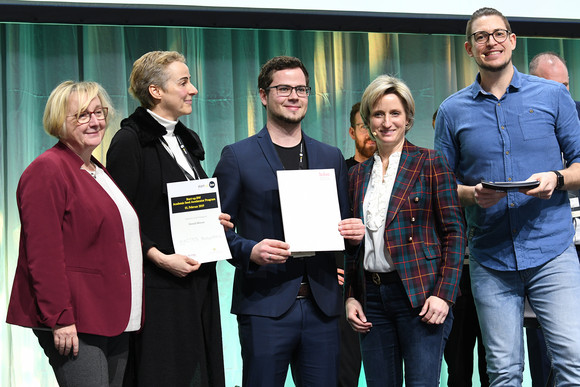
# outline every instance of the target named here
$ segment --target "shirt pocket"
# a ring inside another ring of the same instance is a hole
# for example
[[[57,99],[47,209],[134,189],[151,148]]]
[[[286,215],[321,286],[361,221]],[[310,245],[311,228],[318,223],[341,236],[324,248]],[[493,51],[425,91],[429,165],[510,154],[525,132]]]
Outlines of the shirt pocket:
[[[555,133],[555,120],[553,116],[547,112],[540,109],[529,107],[526,111],[518,116],[518,120],[519,128],[525,141],[548,138],[549,137],[554,137]]]

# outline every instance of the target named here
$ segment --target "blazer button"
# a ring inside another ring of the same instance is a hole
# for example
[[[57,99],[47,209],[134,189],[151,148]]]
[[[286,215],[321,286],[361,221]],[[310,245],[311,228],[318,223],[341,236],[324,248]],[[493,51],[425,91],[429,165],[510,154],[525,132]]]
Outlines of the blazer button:
[[[415,217],[411,217],[411,221],[413,224],[416,220],[416,218]]]
[[[412,236],[411,236],[408,238],[408,242],[412,242],[413,240]]]
[[[415,203],[418,203],[419,201],[419,197],[415,197],[414,200]]]

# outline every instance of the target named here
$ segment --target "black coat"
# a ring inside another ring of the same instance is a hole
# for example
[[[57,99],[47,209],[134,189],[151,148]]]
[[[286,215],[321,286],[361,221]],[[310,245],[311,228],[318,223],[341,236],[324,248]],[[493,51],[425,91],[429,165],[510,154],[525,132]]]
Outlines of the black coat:
[[[107,168],[120,188],[132,203],[140,219],[144,254],[145,290],[145,322],[142,332],[136,338],[136,373],[138,386],[157,386],[161,385],[182,386],[201,385],[221,386],[225,384],[217,281],[215,263],[203,263],[199,270],[183,278],[179,278],[158,267],[145,256],[150,247],[155,247],[165,254],[174,254],[170,225],[167,192],[167,183],[186,180],[182,170],[159,140],[167,131],[143,107],[138,107],[133,114],[121,122],[121,128],[114,136],[107,154]],[[179,122],[174,131],[181,139],[193,159],[195,168],[203,178],[207,177],[199,161],[204,159],[204,150],[198,135]]]

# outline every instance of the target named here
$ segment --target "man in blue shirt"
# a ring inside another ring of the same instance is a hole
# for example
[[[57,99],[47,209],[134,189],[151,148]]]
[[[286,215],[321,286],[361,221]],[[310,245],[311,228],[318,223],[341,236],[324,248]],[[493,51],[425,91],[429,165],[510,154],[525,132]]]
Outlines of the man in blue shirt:
[[[574,103],[565,87],[556,83],[519,73],[512,63],[512,52],[516,46],[516,39],[506,18],[497,9],[483,8],[474,13],[467,25],[465,49],[478,65],[479,74],[472,85],[454,94],[441,104],[436,122],[435,147],[445,154],[457,177],[460,200],[466,211],[471,261],[470,268],[472,287],[485,344],[491,386],[516,386],[522,384],[524,363],[523,336],[523,319],[524,297],[528,297],[543,329],[552,358],[557,385],[577,385],[580,380],[580,310],[575,306],[580,289],[580,264],[572,241],[574,232],[566,190],[580,189],[580,125]],[[517,182],[523,180],[539,182],[537,187],[500,191],[484,188],[481,181]],[[568,165],[562,164],[562,153]]]
[[[527,349],[530,368],[530,372],[532,379],[532,387],[550,387],[555,385],[551,373],[551,363],[547,351],[544,336],[540,327],[535,324],[526,327]],[[554,52],[542,52],[533,57],[529,65],[529,73],[539,77],[561,83],[569,90],[569,75],[565,60],[561,56]],[[571,207],[579,207],[574,203],[578,203],[578,191],[569,191]],[[580,233],[577,226],[574,240],[577,251],[580,246]],[[580,119],[580,102],[575,101],[577,112]],[[578,217],[574,222],[575,226],[578,221]]]

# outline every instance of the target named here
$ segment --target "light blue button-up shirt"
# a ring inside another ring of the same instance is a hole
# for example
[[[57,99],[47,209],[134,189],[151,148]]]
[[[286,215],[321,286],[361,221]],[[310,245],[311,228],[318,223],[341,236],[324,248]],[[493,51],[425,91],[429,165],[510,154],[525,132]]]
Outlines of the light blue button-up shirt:
[[[499,99],[481,88],[479,73],[474,84],[448,97],[440,106],[436,122],[435,148],[445,154],[456,175],[459,184],[473,186],[482,181],[516,181],[525,180],[535,173],[563,169],[562,154],[568,165],[580,161],[580,125],[575,104],[566,88],[559,83],[519,73],[514,66],[514,75],[504,95]],[[521,194],[516,190],[509,190],[506,197],[490,208],[484,209],[476,205],[466,207],[470,256],[485,267],[503,271],[521,270],[539,266],[561,254],[572,242],[574,233],[567,191],[555,191],[550,201]]]

